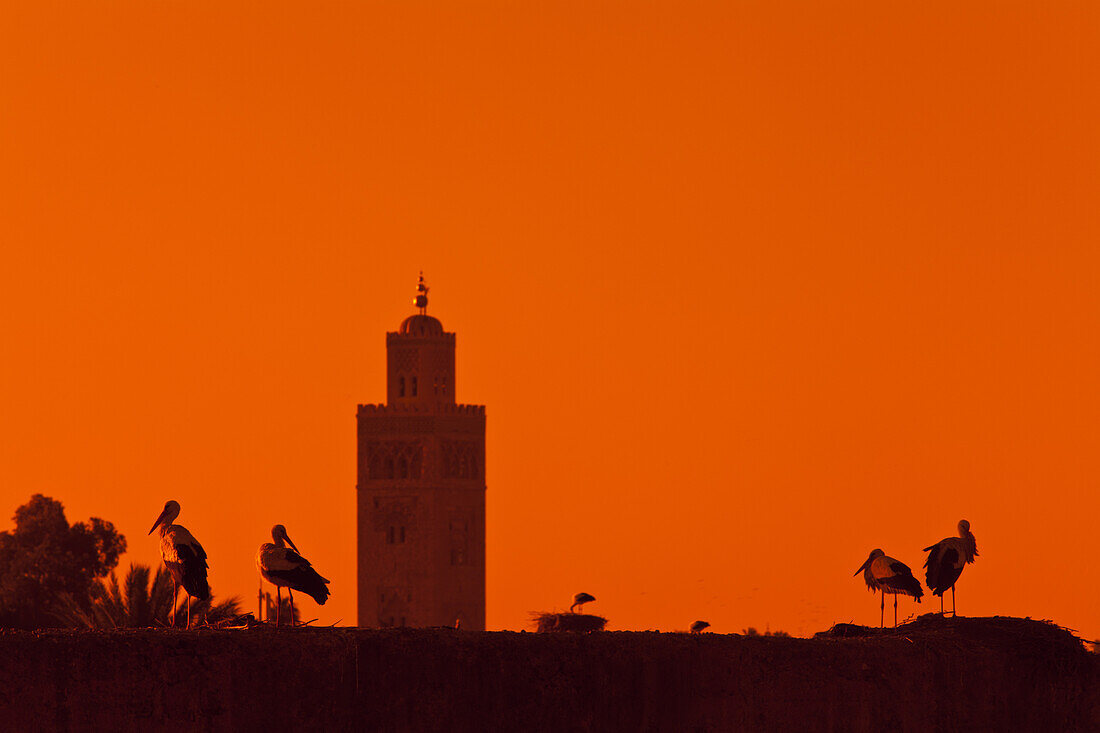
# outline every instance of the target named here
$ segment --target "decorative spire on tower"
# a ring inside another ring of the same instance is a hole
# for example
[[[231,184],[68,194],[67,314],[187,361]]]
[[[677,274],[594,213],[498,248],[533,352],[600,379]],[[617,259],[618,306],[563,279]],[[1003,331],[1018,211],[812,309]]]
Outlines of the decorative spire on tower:
[[[426,314],[426,309],[428,302],[427,294],[429,289],[424,280],[423,271],[420,271],[417,289],[417,294],[414,298],[413,303],[418,308],[421,315]]]

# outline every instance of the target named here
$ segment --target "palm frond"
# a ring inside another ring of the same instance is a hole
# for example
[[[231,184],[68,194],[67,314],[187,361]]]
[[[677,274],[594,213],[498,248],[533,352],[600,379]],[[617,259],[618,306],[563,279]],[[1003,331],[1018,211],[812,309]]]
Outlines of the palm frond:
[[[100,629],[169,626],[174,613],[176,625],[181,627],[186,623],[188,599],[184,593],[178,600],[173,597],[174,588],[170,574],[160,566],[155,572],[147,565],[131,564],[122,583],[114,571],[106,578],[93,585],[87,603],[82,604],[70,595],[63,598],[55,614],[60,622],[68,626]],[[241,598],[235,597],[216,602],[212,597],[204,601],[190,599],[192,621],[205,619],[212,624],[240,616]]]

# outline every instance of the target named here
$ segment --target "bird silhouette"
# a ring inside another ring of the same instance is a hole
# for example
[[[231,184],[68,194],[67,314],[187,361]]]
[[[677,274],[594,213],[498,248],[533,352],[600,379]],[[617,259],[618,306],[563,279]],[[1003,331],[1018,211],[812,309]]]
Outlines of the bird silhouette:
[[[309,561],[300,555],[283,525],[277,524],[272,529],[272,537],[275,543],[265,543],[260,546],[256,559],[256,564],[263,577],[276,586],[277,592],[277,615],[276,624],[279,625],[279,609],[281,605],[280,587],[287,587],[290,598],[291,614],[291,622],[293,626],[294,611],[292,590],[296,589],[309,595],[320,605],[324,605],[331,593],[326,585],[330,582],[318,574]]]
[[[922,550],[929,553],[924,566],[926,570],[926,584],[933,594],[939,596],[941,601],[941,615],[943,615],[943,596],[946,590],[950,589],[952,593],[952,615],[955,616],[955,585],[966,563],[973,563],[978,554],[975,537],[970,531],[970,523],[964,519],[958,522],[958,537],[948,537]]]
[[[865,582],[871,591],[879,591],[883,594],[880,609],[880,627],[884,626],[885,593],[894,594],[894,602],[895,628],[897,625],[897,594],[913,596],[919,604],[924,592],[919,582],[913,575],[909,567],[903,563],[886,555],[882,549],[873,549],[866,560],[854,574],[864,573]]]
[[[173,601],[171,623],[175,626],[175,602],[179,584],[183,586],[189,598],[187,606],[187,627],[190,628],[190,597],[205,600],[210,597],[210,589],[207,576],[208,566],[206,552],[194,536],[183,526],[173,523],[180,513],[180,504],[173,500],[168,500],[153,526],[149,531],[150,536],[159,526],[161,539],[160,548],[163,561],[173,580]]]
[[[570,612],[575,613],[574,609],[579,606],[583,608],[583,604],[596,600],[595,597],[590,594],[581,591],[574,596],[573,603],[570,607]]]

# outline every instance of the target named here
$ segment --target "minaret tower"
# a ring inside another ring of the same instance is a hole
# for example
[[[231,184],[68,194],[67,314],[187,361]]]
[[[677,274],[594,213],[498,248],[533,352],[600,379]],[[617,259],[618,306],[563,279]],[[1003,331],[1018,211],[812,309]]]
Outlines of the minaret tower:
[[[387,402],[383,405],[358,405],[358,626],[453,626],[457,621],[463,629],[485,629],[485,406],[455,404],[455,334],[445,332],[439,320],[427,314],[428,289],[421,274],[413,302],[418,312],[404,320],[397,331],[387,333]]]

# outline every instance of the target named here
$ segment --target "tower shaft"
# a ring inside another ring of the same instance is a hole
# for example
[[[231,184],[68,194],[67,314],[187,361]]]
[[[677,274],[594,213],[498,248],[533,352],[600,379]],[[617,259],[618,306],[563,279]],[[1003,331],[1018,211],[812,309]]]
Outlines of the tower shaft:
[[[387,333],[387,403],[359,405],[357,413],[358,443],[357,499],[358,511],[358,625],[362,627],[411,626],[453,626],[458,621],[463,629],[485,629],[485,407],[455,404],[455,334],[444,332],[438,320],[421,312],[406,319],[397,332]]]

